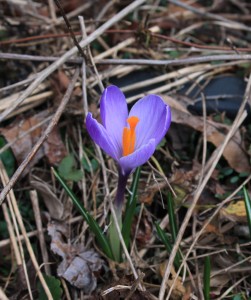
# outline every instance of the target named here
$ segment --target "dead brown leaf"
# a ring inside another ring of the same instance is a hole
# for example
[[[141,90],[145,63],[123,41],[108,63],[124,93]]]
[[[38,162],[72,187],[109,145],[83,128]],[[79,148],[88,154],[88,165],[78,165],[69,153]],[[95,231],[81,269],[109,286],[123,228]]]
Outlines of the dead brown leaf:
[[[58,275],[64,278],[71,284],[76,287],[83,290],[86,294],[90,294],[96,289],[97,283],[97,276],[104,264],[104,261],[100,258],[98,253],[93,249],[88,250],[81,244],[76,244],[72,245],[64,242],[63,238],[68,235],[67,230],[65,223],[60,223],[52,222],[48,224],[48,233],[51,237],[51,250],[56,254],[62,257],[62,261],[58,267],[57,271]]]
[[[55,128],[50,134],[47,139],[45,143],[43,145],[44,152],[48,160],[51,165],[58,165],[67,154],[67,151],[64,144],[63,143],[57,128]]]

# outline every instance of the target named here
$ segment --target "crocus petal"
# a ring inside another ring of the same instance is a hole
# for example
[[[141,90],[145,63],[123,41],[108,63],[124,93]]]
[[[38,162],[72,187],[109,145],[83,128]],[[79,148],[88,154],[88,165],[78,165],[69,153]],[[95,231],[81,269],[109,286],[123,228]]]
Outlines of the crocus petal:
[[[140,120],[136,128],[136,149],[149,142],[150,139],[155,139],[155,147],[159,143],[166,133],[170,125],[171,121],[171,111],[169,106],[165,104],[161,97],[154,95],[148,95],[137,102],[132,108],[128,116],[137,116]]]
[[[154,139],[152,139],[147,143],[149,144],[144,145],[131,154],[127,156],[125,156],[119,159],[119,165],[123,174],[125,175],[130,173],[137,167],[145,163],[153,154],[155,150],[155,144],[156,144]]]
[[[114,144],[112,139],[105,128],[93,118],[91,113],[88,113],[87,117],[86,118],[86,126],[87,130],[94,142],[98,145],[109,155],[116,160],[120,159],[119,158],[119,151]]]
[[[113,140],[117,148],[120,149],[122,155],[122,138],[123,128],[127,125],[126,120],[128,117],[128,110],[126,100],[124,95],[117,86],[108,86],[103,93],[100,102],[100,111],[101,115],[102,123]]]

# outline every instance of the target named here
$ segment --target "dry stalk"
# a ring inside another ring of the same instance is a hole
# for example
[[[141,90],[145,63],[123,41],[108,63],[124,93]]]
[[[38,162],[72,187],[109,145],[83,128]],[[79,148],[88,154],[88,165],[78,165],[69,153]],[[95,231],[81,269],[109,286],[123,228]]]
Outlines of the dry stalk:
[[[46,91],[30,97],[26,98],[19,110],[15,111],[14,111],[8,116],[9,118],[16,115],[20,114],[21,111],[27,110],[27,107],[32,108],[33,108],[39,105],[45,101],[54,94],[53,93],[52,91]],[[19,94],[14,94],[9,97],[3,98],[0,102],[0,111],[3,111],[9,108],[13,105],[14,105],[16,97]]]
[[[94,71],[94,73],[97,79],[101,92],[103,92],[104,88],[103,84],[101,80],[92,55],[89,45],[87,45],[87,57],[89,61],[90,59],[91,66]],[[80,26],[81,26],[82,37],[83,39],[87,38],[87,35],[85,26],[84,19],[83,17],[79,17]],[[85,60],[85,64],[87,63]]]
[[[87,194],[86,189],[87,191],[86,184],[86,176],[85,171],[83,165],[84,164],[80,164],[80,168],[82,172],[83,176],[81,181],[83,196],[82,195],[83,199],[84,207],[87,208],[88,206],[87,198]],[[78,144],[79,152],[79,156],[80,160],[84,157],[83,144],[83,142],[80,127],[79,129],[79,125],[78,128],[78,138],[79,142]]]
[[[64,292],[64,294],[67,300],[72,300],[68,287],[64,279],[62,278],[61,277],[61,282]]]
[[[0,93],[16,88],[23,85],[26,85],[33,80],[39,75],[39,73],[35,73],[37,74],[34,74],[30,76],[26,79],[10,85],[0,88]]]
[[[55,23],[57,19],[56,14],[54,3],[54,1],[52,0],[48,0],[49,7],[51,18],[53,23]]]
[[[13,226],[9,216],[8,209],[6,203],[3,203],[2,207],[3,211],[4,218],[6,222],[8,231],[10,237],[10,241],[13,249],[15,258],[16,260],[17,268],[19,268],[21,267],[23,262],[22,263],[22,258],[20,253],[19,250],[17,242],[15,235]]]
[[[3,291],[1,287],[0,288],[0,299],[3,300],[9,300]]]
[[[18,266],[22,265],[22,261],[21,256],[19,252],[17,242],[15,236],[14,229],[10,219],[8,211],[7,206],[4,202],[2,207],[3,209],[3,211],[4,217],[7,225],[8,233],[9,231],[10,241],[13,248],[16,260]]]
[[[175,59],[164,59],[160,60],[154,59],[104,59],[95,61],[96,65],[131,65],[160,66],[176,66],[190,64],[204,63],[218,61],[251,61],[251,54],[218,54],[220,55],[192,56],[194,57]],[[54,63],[39,73],[38,77],[37,82],[32,84],[32,88],[29,88],[29,91],[24,91],[27,95],[24,99],[29,96],[36,87],[47,77],[52,73],[59,67],[64,63],[68,62],[78,64],[82,64],[83,60],[82,58],[71,58],[74,54],[71,53],[67,54],[72,50],[66,52],[64,56],[60,57],[27,55],[10,53],[0,53],[0,59],[22,60],[33,61],[42,61],[53,62],[58,65],[55,69]],[[88,43],[84,47],[91,43],[88,38]],[[24,97],[22,94],[22,98]]]
[[[40,247],[44,264],[45,272],[48,276],[49,275],[51,274],[49,262],[49,258],[45,240],[42,224],[41,214],[39,206],[38,196],[36,191],[35,190],[31,190],[33,191],[30,191],[30,197],[34,213],[35,219],[36,224],[38,233],[38,238],[40,245]]]
[[[207,115],[206,110],[206,101],[205,97],[203,93],[201,93],[202,100],[203,118],[203,151],[202,158],[201,171],[199,175],[199,179],[198,186],[200,186],[205,173],[206,156],[207,152],[207,128],[206,123],[207,123],[206,119]]]

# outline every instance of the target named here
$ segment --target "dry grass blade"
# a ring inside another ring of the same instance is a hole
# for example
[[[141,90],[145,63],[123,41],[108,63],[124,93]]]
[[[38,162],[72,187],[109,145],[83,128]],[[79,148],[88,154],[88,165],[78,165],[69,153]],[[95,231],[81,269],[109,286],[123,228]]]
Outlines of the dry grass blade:
[[[44,269],[45,267],[45,273],[48,275],[52,274],[51,273],[49,264],[49,258],[46,246],[45,238],[42,226],[41,214],[39,206],[38,197],[37,193],[33,190],[34,191],[30,191],[30,197],[32,204],[35,217],[36,224],[38,232],[38,237],[42,254],[44,265],[45,263]]]
[[[101,59],[94,57],[95,63],[98,65],[135,65],[158,66],[178,66],[188,64],[192,64],[212,62],[219,61],[249,61],[251,58],[251,54],[217,54],[219,55],[197,56],[187,58],[175,59],[165,59],[161,60],[157,59],[110,59]],[[29,55],[6,53],[0,53],[0,58],[2,59],[32,61],[37,61],[54,62],[58,61],[61,57],[41,56]],[[67,62],[78,64],[82,64],[83,60],[82,58],[71,58],[72,54],[66,57],[62,63],[60,60],[60,64],[53,70],[49,70],[47,75],[43,79],[39,79],[39,81],[25,97],[29,96],[32,92],[43,80],[64,63]],[[114,46],[113,51],[108,50],[105,52],[105,56],[111,53],[115,50],[120,50],[115,47]],[[41,75],[38,74],[34,77],[38,77]],[[128,43],[132,41],[129,39]],[[31,81],[30,79],[27,81]]]
[[[38,275],[40,281],[49,300],[53,300],[53,298],[49,289],[46,283],[42,274],[35,255],[32,248],[29,238],[27,236],[26,230],[23,221],[22,217],[19,210],[15,196],[13,191],[11,190],[9,195],[8,196],[12,204],[15,215],[19,226],[22,233],[23,234],[27,249],[35,269]],[[0,175],[3,185],[6,185],[9,179],[4,167],[1,161],[0,162]],[[30,294],[31,296],[32,298],[32,294]]]

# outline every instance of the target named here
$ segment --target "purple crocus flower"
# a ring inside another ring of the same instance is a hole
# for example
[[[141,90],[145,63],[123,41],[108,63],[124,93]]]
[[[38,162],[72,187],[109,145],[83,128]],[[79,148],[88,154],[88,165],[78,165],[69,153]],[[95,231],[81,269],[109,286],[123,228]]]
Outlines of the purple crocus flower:
[[[169,107],[163,102],[162,98],[156,95],[148,95],[137,102],[132,108],[128,115],[128,110],[126,100],[124,95],[118,87],[114,86],[110,86],[103,92],[100,103],[100,111],[102,124],[96,121],[89,112],[86,119],[86,126],[89,133],[94,142],[100,146],[103,150],[117,161],[119,174],[118,181],[118,186],[114,204],[116,215],[120,228],[122,227],[122,210],[127,180],[131,172],[137,167],[145,163],[153,154],[158,144],[167,132],[171,122],[171,112]],[[109,228],[110,243],[114,257],[119,262],[121,257],[120,248],[120,243],[116,227],[113,218],[111,218],[111,224]]]
[[[88,113],[86,120],[86,126],[89,133],[94,142],[100,146],[105,152],[117,161],[119,168],[119,173],[123,176],[127,178],[132,171],[137,167],[145,163],[153,154],[158,144],[167,132],[171,122],[171,114],[170,107],[163,102],[162,98],[156,95],[148,95],[136,102],[128,114],[127,102],[124,95],[118,87],[114,86],[110,86],[103,91],[100,103],[100,110],[102,125],[93,118],[91,113]]]

